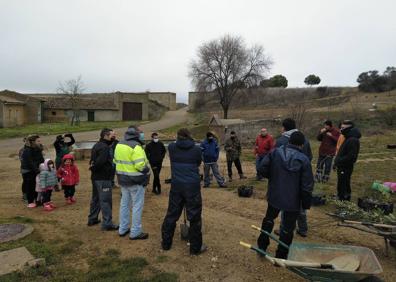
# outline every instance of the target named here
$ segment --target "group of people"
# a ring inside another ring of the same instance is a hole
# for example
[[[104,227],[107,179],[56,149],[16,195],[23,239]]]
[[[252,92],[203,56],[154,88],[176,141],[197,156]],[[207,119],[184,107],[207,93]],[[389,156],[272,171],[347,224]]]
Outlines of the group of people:
[[[315,177],[311,168],[312,153],[309,141],[296,127],[295,120],[288,118],[282,121],[282,134],[276,141],[264,127],[256,139],[254,150],[256,161],[256,176],[258,180],[268,177],[268,207],[262,223],[262,229],[271,233],[277,216],[281,213],[280,240],[287,245],[291,244],[296,226],[298,235],[306,236],[308,230],[306,210],[310,208],[314,182],[327,182],[332,168],[337,170],[337,192],[339,200],[351,200],[350,178],[359,152],[359,144],[360,132],[350,120],[342,122],[338,131],[328,119],[316,138],[321,142]],[[142,213],[144,205],[145,189],[149,182],[151,169],[153,173],[152,191],[156,194],[161,194],[160,174],[164,158],[167,152],[157,133],[151,134],[151,142],[144,146],[144,132],[140,126],[130,126],[120,141],[116,139],[114,130],[106,128],[101,131],[99,140],[92,149],[89,167],[91,172],[92,194],[87,226],[93,226],[101,223],[101,229],[105,231],[117,230],[120,237],[128,235],[131,240],[145,240],[150,235],[142,230]],[[184,209],[190,225],[189,232],[190,254],[201,254],[206,248],[202,241],[202,207],[200,166],[202,162],[204,169],[204,187],[210,187],[210,169],[220,187],[226,187],[225,179],[220,174],[217,163],[220,149],[214,133],[209,132],[198,147],[188,129],[182,128],[177,133],[176,142],[169,144],[168,150],[171,167],[171,184],[168,207],[161,229],[163,250],[171,249],[176,224]],[[44,159],[40,136],[30,135],[20,153],[23,182],[22,188],[23,194],[27,196],[28,207],[33,209],[40,200],[45,210],[52,211],[55,207],[51,200],[51,192],[57,188],[58,184],[62,186],[67,204],[73,204],[76,200],[75,195],[75,187],[79,182],[79,172],[69,148],[75,141],[72,134],[58,135],[55,142],[56,157],[55,162],[49,159]],[[242,147],[236,134],[233,130],[223,146],[226,153],[229,182],[233,181],[232,166],[234,164],[241,180],[245,178],[240,160]],[[112,193],[116,174],[121,191],[119,226],[112,221]],[[258,246],[264,250],[269,246],[269,237],[262,233],[258,239]],[[288,250],[279,244],[276,255],[280,258],[286,258]],[[98,218],[101,211],[103,222]]]
[[[74,162],[74,158],[70,151],[70,146],[74,144],[75,140],[71,134],[57,136],[54,145],[56,152],[56,157],[55,162],[48,158],[44,159],[43,146],[39,135],[30,135],[24,139],[24,146],[20,149],[19,156],[21,162],[22,188],[22,196],[24,201],[27,201],[27,208],[34,208],[42,204],[44,211],[51,211],[56,208],[55,204],[51,201],[52,191],[57,190],[60,184],[64,192],[65,199],[68,204],[72,204],[76,202],[75,193],[75,186],[79,184],[79,171]],[[65,138],[70,138],[70,142],[65,142]]]

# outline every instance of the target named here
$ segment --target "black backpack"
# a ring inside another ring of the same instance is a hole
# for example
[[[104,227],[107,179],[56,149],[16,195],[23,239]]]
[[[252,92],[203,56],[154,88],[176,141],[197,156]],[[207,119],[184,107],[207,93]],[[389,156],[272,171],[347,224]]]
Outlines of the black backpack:
[[[247,198],[252,196],[253,192],[253,186],[250,186],[242,185],[238,187],[238,196],[241,197],[245,197]]]

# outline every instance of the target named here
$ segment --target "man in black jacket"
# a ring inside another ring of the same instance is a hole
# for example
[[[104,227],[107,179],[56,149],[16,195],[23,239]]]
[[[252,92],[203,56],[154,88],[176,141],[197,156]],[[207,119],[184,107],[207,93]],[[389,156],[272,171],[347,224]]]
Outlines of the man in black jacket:
[[[292,244],[294,230],[296,225],[296,221],[301,209],[309,209],[311,204],[312,191],[313,187],[313,176],[311,164],[308,158],[302,151],[305,140],[304,134],[297,131],[292,133],[289,139],[289,144],[275,149],[260,162],[258,169],[260,174],[268,179],[268,195],[267,193],[268,206],[267,211],[262,223],[262,229],[271,234],[274,225],[274,221],[281,210],[283,213],[283,226],[280,232],[280,240],[288,246]],[[262,232],[258,239],[258,244],[259,248],[265,251],[269,244],[269,237]],[[279,244],[276,253],[276,257],[286,259],[288,254],[288,249]]]
[[[341,134],[344,135],[345,139],[339,150],[334,162],[334,166],[337,170],[337,175],[338,179],[337,184],[337,191],[338,199],[342,201],[346,200],[349,201],[351,200],[351,185],[350,185],[354,164],[357,160],[360,148],[360,142],[361,134],[359,130],[355,127],[353,122],[349,120],[344,120],[341,125]]]
[[[102,215],[103,221],[102,226],[102,230],[107,231],[118,230],[118,226],[112,222],[112,181],[114,174],[114,169],[110,145],[112,142],[111,138],[112,134],[112,129],[104,128],[100,134],[100,140],[93,146],[91,153],[90,168],[91,172],[92,188],[92,196],[90,206],[90,212],[88,218],[88,226],[96,225],[101,222],[98,218],[100,211],[102,211]]]
[[[145,148],[145,152],[150,164],[152,170],[154,175],[153,188],[152,192],[158,195],[161,194],[160,172],[161,172],[162,167],[162,163],[166,153],[166,149],[164,145],[160,140],[159,142],[158,134],[155,132],[151,134],[152,140],[149,144],[147,144]]]
[[[207,250],[206,247],[202,242],[202,231],[201,233],[202,221],[201,217],[202,211],[202,203],[199,168],[202,161],[201,151],[200,147],[196,146],[194,141],[188,129],[182,127],[177,134],[177,141],[169,145],[168,150],[171,163],[171,170],[172,176],[171,189],[169,195],[169,201],[167,213],[162,225],[162,246],[163,250],[169,250],[172,245],[176,223],[182,213],[184,207],[186,208],[187,218],[190,223],[189,234],[190,250],[190,254],[194,255],[198,255]]]

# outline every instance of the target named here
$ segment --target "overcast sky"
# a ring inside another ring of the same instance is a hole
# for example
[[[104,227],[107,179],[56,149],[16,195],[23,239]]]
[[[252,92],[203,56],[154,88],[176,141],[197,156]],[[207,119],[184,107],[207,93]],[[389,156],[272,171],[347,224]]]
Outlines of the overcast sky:
[[[169,91],[177,93],[178,101],[186,101],[188,92],[194,90],[187,76],[189,61],[195,57],[198,46],[204,42],[226,34],[242,36],[248,45],[257,43],[262,45],[274,62],[270,75],[283,74],[288,78],[290,87],[302,87],[305,76],[312,73],[319,75],[322,80],[321,85],[336,86],[355,86],[358,74],[364,71],[375,69],[382,71],[389,65],[396,66],[396,0],[390,0],[253,0],[168,0],[164,1],[100,0],[0,0],[0,89],[8,89],[23,92],[55,92],[59,82],[81,75],[88,92],[132,91]]]

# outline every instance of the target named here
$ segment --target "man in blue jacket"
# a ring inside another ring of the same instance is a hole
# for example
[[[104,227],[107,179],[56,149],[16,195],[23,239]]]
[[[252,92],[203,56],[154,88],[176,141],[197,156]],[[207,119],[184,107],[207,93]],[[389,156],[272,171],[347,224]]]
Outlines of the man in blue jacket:
[[[268,184],[268,192],[267,196],[268,206],[265,216],[262,223],[262,229],[271,234],[274,226],[274,221],[278,216],[279,212],[283,210],[283,227],[280,232],[280,240],[287,245],[291,245],[297,218],[301,208],[306,209],[310,209],[313,185],[313,176],[311,164],[307,156],[303,153],[303,149],[305,138],[301,132],[297,131],[291,134],[288,145],[277,148],[265,157],[259,165],[259,171],[264,177],[269,179]],[[258,239],[258,244],[259,248],[265,251],[269,244],[269,237],[262,232]],[[288,249],[279,244],[276,253],[276,257],[286,259],[288,255]]]
[[[282,123],[282,135],[276,141],[276,147],[286,146],[289,142],[290,137],[293,133],[298,131],[295,120],[290,118],[285,118]],[[297,234],[306,238],[308,230],[307,215],[305,210],[301,209],[300,213],[297,219]],[[310,163],[313,157],[311,148],[309,140],[306,137],[301,151],[308,157]],[[283,225],[283,219],[283,215],[281,215],[281,229]],[[280,231],[276,230],[274,233],[279,234]]]
[[[202,242],[202,234],[201,230],[202,222],[201,218],[202,208],[202,202],[200,186],[200,180],[199,167],[202,161],[201,152],[200,148],[196,145],[188,129],[182,127],[177,134],[177,141],[169,145],[168,149],[171,166],[171,189],[169,195],[169,200],[168,209],[162,225],[162,250],[168,250],[171,248],[176,224],[185,206],[188,220],[190,224],[189,232],[190,252],[193,255],[198,255],[206,250],[206,246]]]
[[[224,178],[221,175],[219,171],[217,161],[219,157],[219,147],[212,132],[209,132],[206,134],[207,138],[201,143],[202,156],[204,163],[204,188],[210,187],[210,169],[212,169],[213,174],[220,188],[224,188],[226,187]]]

